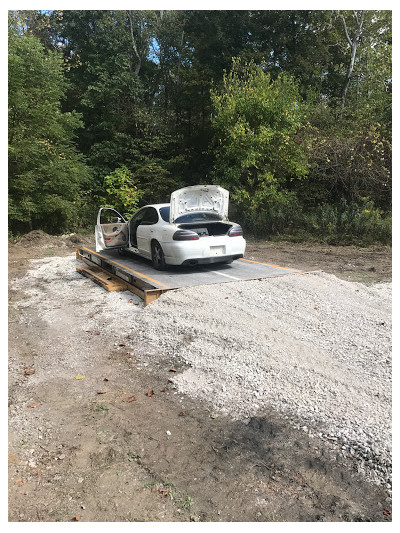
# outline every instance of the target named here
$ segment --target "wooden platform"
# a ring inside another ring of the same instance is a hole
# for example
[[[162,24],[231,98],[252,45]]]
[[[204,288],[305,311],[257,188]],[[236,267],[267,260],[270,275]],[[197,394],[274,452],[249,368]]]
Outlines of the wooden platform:
[[[97,283],[108,291],[119,291],[128,290],[143,299],[145,306],[158,298],[167,288],[159,288],[148,283],[146,279],[131,275],[128,271],[123,271],[92,250],[84,249],[76,249],[76,256],[78,260],[87,264],[89,266],[77,266],[76,271]]]
[[[99,252],[86,247],[81,247],[76,250],[77,259],[87,264],[90,268],[80,267],[77,270],[108,290],[129,290],[143,299],[146,305],[156,299],[168,290],[185,287],[225,283],[239,281],[260,279],[291,274],[305,274],[299,270],[260,262],[251,259],[240,259],[229,264],[218,263],[193,267],[184,266],[170,267],[165,271],[158,271],[153,268],[150,261],[129,253],[125,256],[120,256],[117,250],[107,250]]]

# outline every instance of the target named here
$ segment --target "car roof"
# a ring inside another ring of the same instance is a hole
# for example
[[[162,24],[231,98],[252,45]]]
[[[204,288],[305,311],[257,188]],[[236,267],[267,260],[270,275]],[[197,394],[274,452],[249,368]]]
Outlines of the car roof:
[[[170,205],[170,203],[165,203],[161,204],[150,204],[143,206],[138,209],[139,210],[149,207],[158,208],[158,209],[164,207],[169,207]]]

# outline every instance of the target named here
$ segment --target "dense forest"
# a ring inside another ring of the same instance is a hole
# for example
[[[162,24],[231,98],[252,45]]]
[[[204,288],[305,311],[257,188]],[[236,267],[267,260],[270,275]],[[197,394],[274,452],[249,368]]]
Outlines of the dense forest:
[[[11,237],[38,228],[53,234],[93,227],[98,206],[109,204],[127,216],[146,203],[167,202],[172,191],[185,185],[218,183],[230,191],[230,215],[251,235],[264,238],[306,239],[345,244],[391,243],[391,84],[391,11],[215,11],[197,10],[167,11],[9,11],[9,229]]]

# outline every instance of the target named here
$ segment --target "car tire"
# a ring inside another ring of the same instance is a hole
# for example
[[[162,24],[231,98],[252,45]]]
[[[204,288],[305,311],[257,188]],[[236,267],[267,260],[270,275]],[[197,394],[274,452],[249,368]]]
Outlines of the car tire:
[[[157,270],[166,270],[167,266],[165,261],[165,257],[161,246],[158,241],[154,241],[152,244],[151,248],[152,254],[152,263],[153,267]]]
[[[119,248],[118,251],[119,256],[123,257],[126,256],[127,256],[127,252],[125,248]]]

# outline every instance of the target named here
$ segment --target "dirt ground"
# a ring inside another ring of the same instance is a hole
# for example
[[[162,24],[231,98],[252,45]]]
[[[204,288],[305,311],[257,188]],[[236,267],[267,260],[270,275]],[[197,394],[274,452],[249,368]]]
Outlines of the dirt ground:
[[[14,522],[130,522],[206,522],[391,521],[391,494],[388,488],[369,483],[359,475],[355,458],[338,452],[331,442],[311,439],[305,432],[292,429],[275,411],[262,418],[253,418],[247,423],[232,420],[227,416],[216,416],[210,406],[183,396],[174,388],[171,361],[160,358],[157,365],[137,367],[131,339],[114,339],[95,329],[84,331],[73,326],[80,320],[80,300],[85,298],[84,292],[78,295],[74,309],[64,306],[62,296],[54,305],[60,319],[56,325],[42,321],[35,308],[25,307],[26,320],[21,323],[18,303],[25,299],[23,291],[9,289],[9,521]],[[246,258],[303,270],[323,270],[347,280],[368,283],[391,281],[391,249],[385,248],[337,247],[287,243],[249,242]],[[53,237],[33,231],[15,244],[9,244],[9,279],[21,278],[30,266],[30,259],[71,255],[78,244],[91,244],[90,237]],[[67,375],[63,368],[57,369],[57,356],[72,345],[76,347],[75,355],[94,359],[90,379]],[[51,372],[45,367],[43,354],[54,357]]]
[[[304,271],[320,270],[333,274],[342,279],[349,281],[353,281],[367,284],[381,282],[392,282],[392,265],[391,248],[378,246],[365,248],[361,248],[353,246],[334,246],[286,242],[274,243],[255,241],[247,242],[246,256],[249,260],[253,258],[268,263],[285,266],[291,268],[297,268]]]

